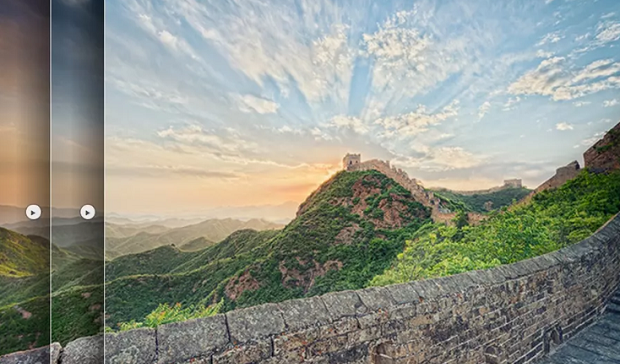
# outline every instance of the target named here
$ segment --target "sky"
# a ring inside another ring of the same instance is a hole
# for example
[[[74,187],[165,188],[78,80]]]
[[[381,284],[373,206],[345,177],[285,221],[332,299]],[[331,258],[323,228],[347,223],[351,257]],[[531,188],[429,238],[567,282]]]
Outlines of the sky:
[[[43,0],[5,0],[0,9],[0,204],[24,207],[30,204],[37,204],[41,206],[50,206],[49,179],[49,148],[50,144],[49,115],[49,3]]]
[[[387,159],[429,187],[439,186],[462,190],[486,188],[503,184],[503,179],[520,178],[532,189],[553,175],[556,168],[577,159],[582,164],[582,153],[620,120],[620,2],[613,0],[447,1],[207,0],[107,0],[106,5],[105,64],[106,108],[106,211],[123,214],[178,214],[246,206],[290,206],[294,206],[339,169],[345,152],[362,153],[362,159]]]
[[[96,211],[103,211],[104,179],[104,123],[103,104],[104,100],[103,15],[103,5],[102,1],[78,0],[52,0],[52,4],[51,101],[51,183],[52,203],[54,207],[74,209],[75,215],[80,207],[86,204],[93,205]]]

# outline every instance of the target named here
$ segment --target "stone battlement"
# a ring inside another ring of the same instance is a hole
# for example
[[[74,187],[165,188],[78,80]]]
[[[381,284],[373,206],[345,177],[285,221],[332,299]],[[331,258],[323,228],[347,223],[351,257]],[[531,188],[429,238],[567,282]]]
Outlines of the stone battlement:
[[[365,363],[376,364],[399,363],[533,363],[597,319],[605,309],[609,299],[620,283],[620,215],[616,215],[592,236],[572,246],[531,259],[482,271],[473,271],[446,277],[352,291],[334,292],[320,296],[246,308],[211,317],[164,325],[154,329],[137,329],[105,336],[106,352],[105,363],[171,364],[192,363],[268,364],[283,363]],[[76,339],[62,348],[55,343],[52,364],[100,364],[104,336]],[[35,363],[37,359],[49,355],[49,347],[0,357],[0,364]]]
[[[343,160],[343,166],[346,171],[363,171],[374,170],[383,174],[392,179],[410,192],[418,202],[431,209],[431,217],[436,222],[450,223],[456,217],[456,213],[452,212],[448,209],[441,205],[441,200],[435,196],[433,192],[425,189],[420,181],[414,178],[410,178],[407,173],[403,170],[394,166],[391,166],[389,162],[375,159],[362,162],[360,154],[353,155],[347,154]],[[470,221],[476,223],[484,218],[481,214],[470,213]],[[350,159],[352,155],[356,159]]]

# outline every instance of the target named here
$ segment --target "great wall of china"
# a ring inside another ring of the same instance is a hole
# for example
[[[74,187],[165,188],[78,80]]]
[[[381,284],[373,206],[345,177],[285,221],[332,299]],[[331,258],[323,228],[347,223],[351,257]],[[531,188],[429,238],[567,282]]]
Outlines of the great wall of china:
[[[291,364],[299,363],[330,364],[334,363],[363,364],[515,363],[522,364],[535,363],[596,320],[606,310],[613,292],[620,286],[620,214],[617,214],[591,236],[574,245],[530,259],[481,271],[472,271],[445,277],[352,291],[333,292],[320,296],[267,304],[236,310],[206,318],[78,339],[62,346],[57,343],[41,348],[0,357],[0,364]],[[620,123],[607,136],[584,154],[585,166],[594,171],[620,169]],[[426,193],[416,181],[386,162],[358,160],[356,168],[377,169],[402,184],[418,198],[441,211],[432,193]],[[539,191],[559,186],[578,172],[579,166],[572,163],[557,170],[555,176],[539,187]]]
[[[431,218],[436,222],[450,223],[456,217],[456,213],[442,206],[440,199],[436,197],[432,191],[426,190],[420,182],[414,178],[410,178],[406,172],[399,168],[390,165],[389,161],[384,161],[375,159],[362,162],[360,154],[347,154],[343,159],[343,169],[350,171],[361,171],[374,170],[379,172],[394,180],[410,192],[418,202],[431,209]],[[473,223],[477,223],[485,218],[484,215],[471,212],[468,215],[468,220]]]
[[[58,344],[26,352],[11,354],[0,358],[0,364],[188,364],[261,364],[330,363],[368,364],[513,363],[526,364],[535,362],[592,323],[604,312],[611,296],[620,283],[620,215],[616,215],[593,235],[579,243],[554,252],[512,264],[481,271],[473,271],[446,277],[352,291],[335,292],[315,297],[260,305],[206,318],[78,339],[62,347]]]

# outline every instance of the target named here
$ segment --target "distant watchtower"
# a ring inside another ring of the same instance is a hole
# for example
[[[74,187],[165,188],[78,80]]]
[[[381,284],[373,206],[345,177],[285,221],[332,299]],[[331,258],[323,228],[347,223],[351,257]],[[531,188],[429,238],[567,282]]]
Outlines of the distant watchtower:
[[[352,170],[354,169],[356,165],[360,164],[361,160],[361,154],[351,154],[347,153],[343,159],[343,169],[346,170]]]
[[[520,179],[507,179],[509,180],[504,180],[504,185],[505,187],[518,188],[522,188],[522,180]]]

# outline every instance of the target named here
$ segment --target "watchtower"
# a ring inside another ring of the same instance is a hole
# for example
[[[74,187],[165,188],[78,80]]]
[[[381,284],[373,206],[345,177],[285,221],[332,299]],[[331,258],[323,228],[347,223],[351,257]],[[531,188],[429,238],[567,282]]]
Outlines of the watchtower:
[[[352,170],[354,169],[356,165],[360,164],[361,160],[361,154],[351,154],[347,153],[343,159],[343,169],[346,170]]]

